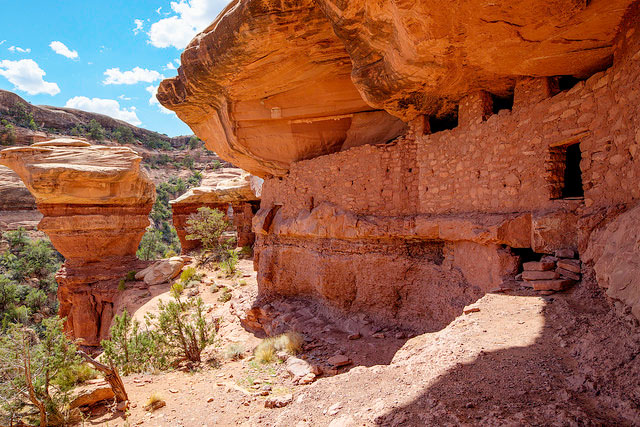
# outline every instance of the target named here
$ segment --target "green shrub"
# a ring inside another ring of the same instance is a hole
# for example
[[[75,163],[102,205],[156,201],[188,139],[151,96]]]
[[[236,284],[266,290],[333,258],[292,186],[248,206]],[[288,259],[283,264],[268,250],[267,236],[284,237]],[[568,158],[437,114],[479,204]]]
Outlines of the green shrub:
[[[213,343],[215,336],[215,322],[206,321],[203,301],[200,297],[184,301],[180,299],[179,295],[174,295],[174,300],[165,303],[160,300],[159,305],[160,311],[158,315],[156,325],[158,338],[174,356],[194,362],[200,362],[202,352],[206,346]]]
[[[165,369],[168,367],[168,361],[163,349],[152,331],[148,329],[142,330],[139,322],[131,318],[127,311],[114,317],[110,331],[110,339],[101,342],[106,359],[120,370],[124,375],[142,372]]]
[[[93,119],[89,122],[88,127],[88,134],[90,138],[96,141],[100,141],[104,140],[105,136],[105,132],[102,126],[94,119]]]
[[[122,292],[123,291],[126,289],[126,283],[125,279],[120,279],[117,289]]]
[[[216,209],[212,209],[207,207],[200,207],[196,213],[190,215],[185,228],[187,233],[186,240],[200,240],[205,251],[218,251],[221,249],[220,238],[225,231],[231,226],[226,218],[224,213]]]
[[[232,297],[232,293],[230,289],[226,287],[221,288],[222,294],[219,296],[218,301],[224,303],[228,302]]]
[[[86,363],[78,363],[62,367],[56,376],[52,379],[51,383],[57,386],[62,390],[67,391],[71,390],[76,386],[81,384],[89,380],[97,378],[99,373],[89,365]]]
[[[237,252],[232,249],[226,249],[223,253],[223,258],[219,265],[222,272],[228,277],[234,276],[237,272],[237,266],[239,261]]]
[[[137,280],[136,279],[135,277],[137,273],[136,271],[129,271],[126,276],[125,279],[125,280],[129,282]]]
[[[43,320],[42,337],[38,336],[34,331],[19,324],[10,325],[6,333],[0,336],[0,400],[5,406],[14,410],[19,408],[26,403],[35,407],[38,413],[41,426],[55,424],[57,420],[63,419],[63,409],[68,399],[68,394],[61,389],[52,387],[52,379],[56,378],[62,370],[80,362],[74,344],[67,339],[62,330],[63,321],[56,317]]]

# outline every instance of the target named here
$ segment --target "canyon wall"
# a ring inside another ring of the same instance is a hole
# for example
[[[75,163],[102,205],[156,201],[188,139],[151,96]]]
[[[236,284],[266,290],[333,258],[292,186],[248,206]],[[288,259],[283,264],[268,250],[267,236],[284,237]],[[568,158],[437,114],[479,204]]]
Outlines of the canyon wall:
[[[60,139],[27,146],[6,149],[0,152],[0,164],[15,170],[34,198],[38,209],[44,216],[37,227],[48,235],[53,245],[65,258],[65,263],[57,275],[60,316],[66,318],[66,329],[82,340],[84,345],[95,346],[107,336],[118,293],[118,281],[130,271],[142,269],[147,264],[137,260],[135,256],[138,245],[149,223],[148,217],[155,198],[154,186],[139,165],[141,158],[131,148],[99,146],[76,140]]]
[[[539,2],[521,10],[501,1],[488,6],[476,4],[466,14],[426,0],[411,4],[319,1],[317,8],[302,1],[286,4],[237,0],[185,50],[179,76],[162,83],[157,98],[181,117],[209,144],[239,166],[265,177],[261,207],[254,220],[256,265],[261,295],[314,296],[346,311],[367,313],[381,321],[424,331],[440,328],[481,295],[516,279],[523,263],[568,249],[591,254],[582,268],[587,275],[595,262],[598,280],[624,307],[636,307],[637,292],[619,290],[636,283],[613,273],[616,264],[598,259],[632,247],[626,240],[613,247],[594,242],[595,236],[621,213],[635,206],[640,198],[640,152],[640,22],[637,2]],[[368,137],[345,147],[346,135],[332,142],[317,140],[324,130],[331,136],[338,119],[328,113],[341,98],[325,90],[325,97],[311,96],[316,84],[330,77],[302,72],[296,81],[275,63],[297,70],[318,65],[318,72],[334,67],[335,77],[350,67],[351,82],[370,109],[383,110],[408,124],[394,140],[379,128],[369,127]],[[313,28],[328,39],[310,55],[287,54],[293,38]],[[243,132],[244,107],[250,98],[273,114],[251,123],[254,132],[249,140]],[[303,156],[292,143],[282,144],[272,133],[303,135],[307,147]],[[244,80],[271,67],[283,72],[269,79]],[[315,126],[299,131],[300,116],[284,116],[289,107]],[[264,49],[252,46],[251,35],[268,34]],[[327,46],[340,54],[314,57]],[[320,117],[331,118],[332,127],[320,125]],[[304,92],[310,96],[287,99],[285,95]],[[612,224],[607,232],[618,235],[621,226]],[[352,64],[341,61],[346,51]],[[624,261],[631,266],[637,255]],[[296,19],[309,25],[292,25]],[[333,32],[326,32],[326,19]]]

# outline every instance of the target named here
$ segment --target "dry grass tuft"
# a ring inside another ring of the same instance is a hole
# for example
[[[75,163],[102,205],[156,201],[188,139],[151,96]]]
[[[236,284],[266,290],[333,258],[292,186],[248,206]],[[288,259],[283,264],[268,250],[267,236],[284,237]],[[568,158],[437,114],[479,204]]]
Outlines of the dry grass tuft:
[[[266,338],[258,345],[254,351],[254,356],[257,361],[261,363],[272,363],[276,358],[276,353],[279,351],[284,351],[292,355],[300,352],[304,341],[302,335],[293,331],[274,337]]]
[[[165,402],[160,394],[156,392],[153,392],[148,399],[146,404],[144,407],[145,410],[151,412],[163,407],[166,406],[166,402]]]

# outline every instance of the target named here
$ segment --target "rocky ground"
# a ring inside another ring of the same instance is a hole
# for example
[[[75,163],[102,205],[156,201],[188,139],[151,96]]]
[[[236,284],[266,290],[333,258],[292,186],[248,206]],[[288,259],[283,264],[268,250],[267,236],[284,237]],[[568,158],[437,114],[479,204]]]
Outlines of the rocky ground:
[[[588,279],[569,291],[542,297],[525,288],[485,295],[442,330],[411,337],[399,330],[380,330],[364,317],[347,319],[306,301],[273,302],[256,311],[245,312],[256,300],[256,281],[251,260],[242,260],[240,277],[233,280],[220,279],[210,270],[197,291],[211,308],[210,316],[222,318],[217,344],[206,351],[205,363],[192,372],[175,371],[161,374],[133,375],[124,378],[132,404],[127,420],[124,413],[106,411],[86,423],[92,425],[210,426],[215,425],[341,426],[410,425],[640,425],[640,333],[629,317],[618,316]],[[249,331],[244,327],[262,327],[272,333],[297,329],[305,338],[304,350],[295,358],[264,366],[253,360],[251,353],[263,334]],[[155,309],[158,299],[167,298],[168,285],[158,285],[145,294],[135,289],[128,290],[138,317]],[[233,362],[224,356],[230,343],[240,343],[245,350],[244,358]],[[167,405],[151,413],[142,409],[151,395],[158,394]],[[305,360],[319,376],[294,377],[288,371],[298,373],[299,359]],[[221,303],[218,285],[230,287],[233,299]]]

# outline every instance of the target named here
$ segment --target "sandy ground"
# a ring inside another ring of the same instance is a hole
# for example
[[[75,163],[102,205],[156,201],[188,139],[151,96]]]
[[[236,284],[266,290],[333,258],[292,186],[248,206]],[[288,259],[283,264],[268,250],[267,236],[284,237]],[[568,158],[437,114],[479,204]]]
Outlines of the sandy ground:
[[[212,308],[210,315],[223,319],[216,345],[206,351],[206,362],[193,372],[174,371],[152,375],[132,375],[124,378],[132,405],[128,420],[122,412],[108,413],[88,421],[85,425],[206,426],[246,425],[308,426],[531,425],[640,425],[640,336],[637,324],[615,314],[597,287],[588,279],[570,291],[541,297],[526,289],[486,295],[473,305],[477,311],[461,315],[442,330],[407,338],[399,331],[379,330],[370,323],[360,339],[349,339],[350,318],[329,316],[327,311],[307,301],[273,303],[279,330],[296,329],[304,335],[306,342],[301,357],[322,367],[325,373],[310,385],[295,385],[281,363],[262,365],[252,360],[251,351],[261,339],[244,329],[235,315],[241,307],[250,305],[256,296],[256,282],[251,261],[243,259],[241,266],[243,278],[221,281],[210,271],[205,281],[231,286],[233,295],[232,301],[222,303],[207,284],[200,285],[200,295]],[[247,357],[238,361],[227,360],[224,355],[226,347],[233,342],[243,344]],[[265,409],[266,398],[293,393],[293,402],[283,408]],[[336,354],[344,354],[354,361],[351,365],[332,371],[326,360]],[[143,410],[146,400],[155,392],[166,401],[166,406],[152,413]],[[138,315],[151,310],[165,294],[156,291],[156,296],[139,309]],[[270,396],[259,396],[260,392],[268,389]]]

